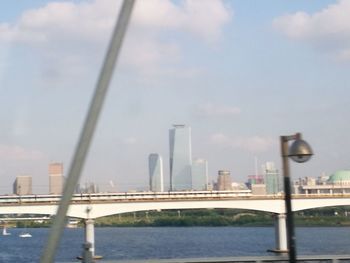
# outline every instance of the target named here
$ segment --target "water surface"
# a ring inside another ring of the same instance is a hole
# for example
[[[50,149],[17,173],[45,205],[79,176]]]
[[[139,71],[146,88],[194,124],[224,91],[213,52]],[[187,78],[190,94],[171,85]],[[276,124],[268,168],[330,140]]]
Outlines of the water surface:
[[[105,260],[181,258],[206,257],[251,256],[264,255],[272,255],[267,250],[275,247],[274,228],[269,227],[150,227],[141,227],[137,228],[95,228],[96,254],[103,255]],[[297,228],[296,232],[297,238],[297,250],[299,254],[307,255],[318,254],[350,254],[350,227],[314,227],[312,228]],[[17,263],[38,262],[45,242],[47,238],[49,229],[38,228],[36,229],[28,229],[33,238],[18,238],[21,229],[8,229],[12,236],[0,236],[0,262]],[[56,259],[61,262],[74,262],[76,257],[81,254],[84,232],[82,228],[76,229],[66,229]]]

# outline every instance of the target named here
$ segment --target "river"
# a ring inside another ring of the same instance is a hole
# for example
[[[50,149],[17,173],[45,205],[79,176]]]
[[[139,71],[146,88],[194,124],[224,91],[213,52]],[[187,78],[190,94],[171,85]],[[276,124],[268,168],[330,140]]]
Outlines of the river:
[[[101,255],[107,260],[138,259],[212,257],[243,256],[272,255],[265,250],[275,248],[274,228],[269,227],[150,227],[140,227],[136,228],[95,228],[96,254]],[[350,227],[319,227],[307,228],[296,228],[298,254],[308,255],[317,254],[350,254]],[[0,236],[0,262],[12,263],[19,263],[38,262],[43,248],[44,243],[47,238],[49,229],[44,228],[28,229],[33,238],[21,238],[17,236],[22,230],[13,228],[8,230],[13,234],[9,236]],[[76,229],[66,229],[56,258],[57,262],[74,262],[76,257],[81,254],[84,233],[82,228]]]

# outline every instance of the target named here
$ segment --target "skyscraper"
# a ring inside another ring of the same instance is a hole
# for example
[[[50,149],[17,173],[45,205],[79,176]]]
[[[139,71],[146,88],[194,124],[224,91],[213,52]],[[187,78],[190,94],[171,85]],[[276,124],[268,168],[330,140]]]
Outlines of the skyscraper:
[[[63,189],[64,183],[63,168],[63,164],[61,163],[53,163],[49,164],[49,193],[52,194],[61,194]]]
[[[30,176],[17,176],[15,181],[13,185],[13,193],[19,195],[28,195],[32,194],[32,177]]]
[[[79,189],[80,193],[92,194],[93,193],[99,193],[99,188],[97,184],[92,182],[86,182],[84,186],[85,187],[83,187]]]
[[[149,155],[149,183],[150,191],[158,192],[162,192],[164,191],[163,178],[163,164],[162,159],[160,155],[156,153],[153,153]]]
[[[173,125],[174,128],[169,130],[170,157],[170,190],[174,191],[177,190],[191,190],[192,186],[191,169],[192,162],[191,151],[191,128],[184,125]]]
[[[232,182],[230,174],[230,171],[226,170],[219,170],[218,172],[217,189],[218,190],[220,191],[225,190],[232,190]]]
[[[266,193],[269,194],[277,194],[279,191],[279,175],[278,171],[275,167],[275,164],[272,162],[267,162],[263,167],[264,171],[266,188]]]
[[[208,190],[208,164],[206,160],[202,159],[197,159],[193,161],[192,168],[192,189],[195,190]]]

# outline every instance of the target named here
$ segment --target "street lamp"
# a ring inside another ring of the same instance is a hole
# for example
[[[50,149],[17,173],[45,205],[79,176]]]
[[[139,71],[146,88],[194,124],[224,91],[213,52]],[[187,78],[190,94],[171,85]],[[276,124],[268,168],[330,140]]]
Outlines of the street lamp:
[[[295,133],[297,134],[286,136],[280,136],[282,163],[283,167],[284,181],[285,205],[286,209],[287,233],[287,240],[289,255],[289,262],[294,263],[296,262],[296,257],[295,238],[293,217],[292,213],[291,200],[290,172],[288,157],[289,157],[294,161],[300,163],[306,162],[310,159],[313,154],[311,148],[307,142],[301,139],[301,133]],[[293,141],[290,147],[289,146],[288,141]]]

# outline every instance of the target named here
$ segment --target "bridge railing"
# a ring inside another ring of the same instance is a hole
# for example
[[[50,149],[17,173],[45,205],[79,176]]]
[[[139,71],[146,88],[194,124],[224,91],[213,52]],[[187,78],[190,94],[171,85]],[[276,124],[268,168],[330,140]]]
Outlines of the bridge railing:
[[[251,199],[255,200],[278,199],[283,199],[284,197],[283,193],[272,195],[252,195],[249,190],[244,191],[240,190],[238,191],[191,191],[157,192],[139,192],[109,193],[78,194],[75,194],[72,199],[72,203],[87,203],[103,201],[140,201],[145,200],[149,201],[158,200],[180,200],[184,199],[197,200],[209,200],[232,199]],[[60,201],[61,195],[10,195],[6,196],[0,196],[0,205],[24,204],[33,203],[38,204],[43,203],[48,204],[46,203],[56,204]],[[331,194],[302,194],[292,195],[292,199],[302,199],[325,198],[331,198],[350,197],[350,194],[344,194],[335,193]]]
[[[104,263],[151,263],[210,263],[235,263],[250,262],[254,263],[254,262],[258,263],[269,262],[290,262],[287,256],[255,256],[251,257],[229,257],[207,258],[199,258],[177,259],[159,259],[137,260],[130,260],[98,261]],[[346,262],[350,262],[350,255],[312,255],[308,256],[298,256],[297,262],[330,262],[335,263]]]

